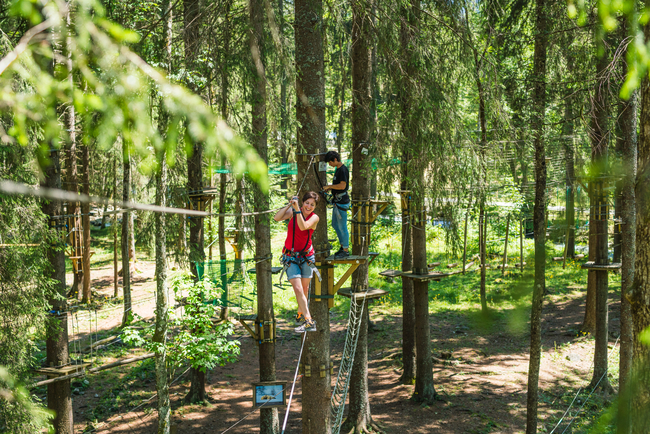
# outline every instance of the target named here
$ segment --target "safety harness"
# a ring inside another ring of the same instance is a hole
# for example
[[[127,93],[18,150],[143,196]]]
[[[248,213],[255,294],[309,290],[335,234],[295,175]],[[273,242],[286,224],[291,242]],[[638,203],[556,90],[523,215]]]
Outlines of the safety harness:
[[[336,206],[339,210],[347,212],[349,208],[344,208],[338,205],[338,201],[347,193],[345,192],[333,194],[335,193],[325,191],[318,172],[316,165],[313,166],[317,181],[321,189],[319,193],[323,198],[326,202],[328,207]]]
[[[283,269],[280,275],[280,282],[283,276],[293,262],[299,266],[306,262],[309,267],[311,268],[313,273],[318,277],[319,281],[322,281],[321,276],[314,262],[309,259],[307,249],[311,242],[311,233],[308,229],[307,234],[308,237],[304,247],[298,251],[295,250],[295,237],[297,225],[297,212],[294,212],[292,237],[292,246],[291,250],[283,247],[281,262],[283,265]]]

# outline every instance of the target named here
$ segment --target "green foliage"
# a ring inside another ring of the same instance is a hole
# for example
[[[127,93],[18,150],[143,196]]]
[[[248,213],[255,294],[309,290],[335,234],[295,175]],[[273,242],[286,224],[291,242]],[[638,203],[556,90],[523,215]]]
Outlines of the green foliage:
[[[43,432],[54,433],[53,427],[49,423],[50,419],[54,419],[54,413],[33,402],[29,392],[21,385],[20,385],[5,367],[0,366],[0,432],[4,433],[21,434],[30,434],[36,432]]]
[[[171,82],[127,47],[127,43],[138,39],[135,34],[104,18],[104,9],[97,0],[79,0],[69,4],[57,1],[49,1],[40,9],[34,9],[40,5],[27,0],[15,0],[12,10],[42,26],[41,31],[49,32],[51,41],[65,41],[68,34],[65,50],[71,61],[72,69],[68,70],[64,63],[54,62],[54,53],[50,44],[27,45],[22,52],[14,48],[15,56],[6,56],[0,63],[0,110],[11,112],[13,124],[5,134],[2,130],[2,141],[27,145],[33,128],[41,132],[43,138],[39,154],[41,165],[46,165],[49,147],[60,148],[61,142],[67,140],[68,133],[58,119],[57,106],[73,104],[84,132],[84,142],[95,140],[99,149],[109,149],[121,133],[129,150],[143,157],[143,168],[147,173],[155,169],[158,163],[153,156],[167,154],[167,164],[174,166],[176,146],[182,136],[185,140],[185,151],[191,154],[191,143],[202,142],[206,157],[215,157],[219,151],[230,162],[233,172],[240,174],[246,171],[264,190],[268,189],[265,164],[258,158],[257,153],[240,138],[204,104],[200,97]],[[150,98],[152,94],[160,94],[169,118],[167,130],[162,135],[156,126]],[[16,90],[13,85],[17,79],[29,84],[29,91]],[[72,15],[70,27],[66,26],[65,16],[69,7]]]
[[[597,0],[597,9],[599,24],[597,30],[600,34],[614,32],[620,25],[619,17],[623,18],[626,25],[626,31],[630,39],[626,55],[628,70],[626,78],[619,95],[625,99],[629,98],[634,90],[638,88],[643,77],[647,75],[650,64],[650,41],[646,41],[643,28],[650,19],[650,6],[641,7],[636,0]],[[577,19],[579,25],[587,25],[588,7],[583,0],[568,0],[568,16],[573,19]]]
[[[175,309],[170,308],[170,328],[173,332],[166,344],[169,364],[173,368],[189,363],[194,368],[210,369],[234,362],[239,352],[239,341],[228,339],[234,328],[232,322],[226,322],[214,325],[213,320],[219,314],[219,305],[217,301],[220,295],[219,288],[213,285],[207,278],[202,281],[194,282],[191,275],[183,274],[174,278],[171,285],[178,301],[183,299],[184,309],[182,314],[175,314]],[[150,351],[160,351],[160,343],[152,342],[153,328],[148,328],[143,331],[128,327],[123,330],[122,339],[129,344],[143,347]]]
[[[203,368],[210,369],[235,361],[239,351],[239,342],[227,339],[233,332],[233,325],[230,321],[214,326],[212,320],[218,315],[219,307],[217,301],[220,294],[219,288],[213,285],[211,281],[207,279],[194,283],[191,275],[181,275],[171,283],[178,300],[182,294],[187,294],[185,310],[184,314],[173,321],[174,325],[178,326],[179,334],[173,337],[172,345],[177,348],[170,350],[170,358],[178,360],[178,362],[187,361],[195,368]]]

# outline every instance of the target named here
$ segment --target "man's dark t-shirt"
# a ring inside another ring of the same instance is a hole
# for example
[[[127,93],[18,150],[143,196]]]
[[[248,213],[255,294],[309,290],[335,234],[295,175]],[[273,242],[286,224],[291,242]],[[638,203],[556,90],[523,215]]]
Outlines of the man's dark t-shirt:
[[[336,185],[343,181],[346,183],[345,190],[337,190],[333,189],[331,190],[334,196],[334,202],[343,205],[347,204],[351,201],[348,194],[349,184],[349,172],[348,168],[344,165],[340,166],[342,167],[336,169],[334,175],[333,181],[333,185]]]

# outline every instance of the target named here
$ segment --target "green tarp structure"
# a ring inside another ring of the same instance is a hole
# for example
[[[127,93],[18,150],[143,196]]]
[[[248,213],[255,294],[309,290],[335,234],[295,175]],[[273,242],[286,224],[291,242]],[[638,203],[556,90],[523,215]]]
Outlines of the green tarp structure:
[[[276,163],[269,165],[268,175],[297,175],[298,172],[297,167],[297,163],[286,163],[284,164]],[[376,159],[373,158],[371,164],[372,171],[377,169],[395,165],[402,164],[401,160],[395,158],[390,160],[386,163],[379,164]],[[231,173],[231,170],[227,167],[221,166],[213,170],[214,173]],[[344,164],[349,167],[352,165],[353,159],[344,159]],[[327,173],[333,174],[335,169],[330,167]]]

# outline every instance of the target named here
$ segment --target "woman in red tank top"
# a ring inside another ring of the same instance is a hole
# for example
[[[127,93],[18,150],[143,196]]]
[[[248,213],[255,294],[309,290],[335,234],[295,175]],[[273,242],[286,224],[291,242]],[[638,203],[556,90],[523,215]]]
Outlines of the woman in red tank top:
[[[312,277],[312,269],[309,265],[315,261],[315,253],[312,243],[312,236],[320,218],[314,212],[319,195],[312,191],[305,194],[302,199],[302,207],[299,207],[298,198],[294,197],[287,206],[279,210],[273,218],[277,221],[289,220],[287,236],[284,247],[282,261],[286,268],[287,277],[294,290],[298,305],[298,313],[295,321],[302,323],[300,327],[296,328],[296,332],[315,331],[315,322],[311,317],[307,302],[310,281]]]

